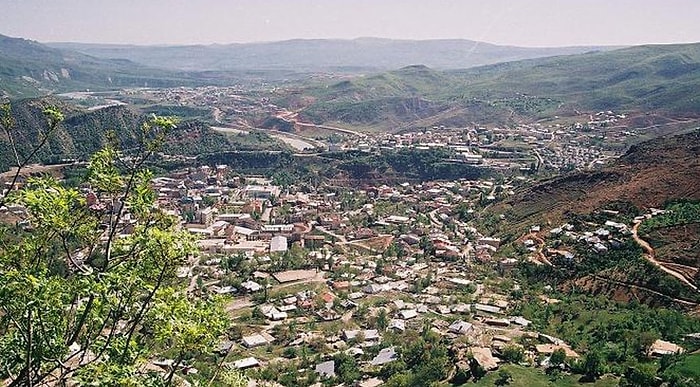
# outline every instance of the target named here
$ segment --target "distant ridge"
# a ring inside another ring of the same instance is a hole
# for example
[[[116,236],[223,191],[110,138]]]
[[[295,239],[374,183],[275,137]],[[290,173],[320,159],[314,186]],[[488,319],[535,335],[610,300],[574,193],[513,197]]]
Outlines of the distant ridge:
[[[459,69],[510,61],[560,55],[570,55],[593,51],[610,50],[616,47],[587,46],[583,47],[533,48],[494,45],[489,43],[460,39],[412,40],[397,40],[378,38],[358,38],[350,40],[328,39],[297,39],[275,42],[227,44],[166,46],[150,46],[68,43],[47,43],[51,47],[73,50],[101,58],[126,59],[149,66],[163,67],[176,70],[198,71],[202,70],[221,71],[244,70],[287,70],[292,69],[309,72],[328,71],[388,70],[418,64],[437,69]]]
[[[638,46],[609,51],[523,60],[457,70],[440,71],[421,65],[408,66],[395,70],[363,76],[334,79],[323,84],[314,84],[277,101],[280,105],[298,110],[302,118],[319,124],[348,124],[380,130],[400,130],[407,127],[462,126],[478,123],[507,124],[513,120],[533,120],[560,115],[575,115],[577,111],[615,110],[653,112],[694,119],[700,117],[700,43],[688,44]]]
[[[9,96],[15,98],[27,98],[59,92],[86,89],[104,89],[147,85],[164,87],[199,84],[186,73],[174,71],[166,71],[135,63],[125,59],[105,59],[74,51],[49,47],[34,41],[0,35],[0,96]]]

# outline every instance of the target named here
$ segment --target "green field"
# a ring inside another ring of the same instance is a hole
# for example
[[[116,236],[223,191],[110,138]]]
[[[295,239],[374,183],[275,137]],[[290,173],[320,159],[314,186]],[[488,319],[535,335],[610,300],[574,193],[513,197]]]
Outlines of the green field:
[[[670,371],[677,373],[683,377],[688,378],[692,378],[693,381],[700,382],[700,353],[696,353],[686,356],[684,356],[680,362],[670,367]]]
[[[561,374],[555,377],[551,377],[539,369],[514,365],[502,365],[499,370],[505,370],[511,374],[513,380],[507,385],[514,387],[544,387],[555,386],[559,387],[576,386],[605,387],[618,386],[618,378],[611,376],[605,376],[594,383],[578,383],[580,375],[571,375]],[[499,376],[497,371],[488,374],[477,382],[468,382],[462,386],[494,386]]]

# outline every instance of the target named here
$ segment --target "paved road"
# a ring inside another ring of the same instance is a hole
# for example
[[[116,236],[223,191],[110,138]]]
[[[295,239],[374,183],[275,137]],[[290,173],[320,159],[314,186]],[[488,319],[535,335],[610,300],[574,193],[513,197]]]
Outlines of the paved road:
[[[298,120],[298,112],[283,111],[277,114],[277,118],[281,119],[299,126],[313,128],[317,128],[340,132],[353,135],[359,137],[363,138],[367,136],[366,134],[348,129],[335,127],[327,125],[320,125],[309,123],[302,122]]]

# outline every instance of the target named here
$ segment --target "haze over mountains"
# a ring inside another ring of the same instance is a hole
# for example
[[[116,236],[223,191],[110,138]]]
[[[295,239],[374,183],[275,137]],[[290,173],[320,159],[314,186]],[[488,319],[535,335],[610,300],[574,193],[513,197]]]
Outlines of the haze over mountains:
[[[150,85],[156,87],[184,86],[197,84],[187,74],[153,68],[122,59],[101,59],[74,51],[57,49],[29,40],[0,35],[0,95],[5,94],[14,97],[30,97],[64,91],[92,89],[98,89]]]
[[[275,42],[217,45],[168,46],[145,46],[66,43],[48,43],[51,47],[73,50],[101,58],[116,58],[127,59],[149,66],[191,71],[211,70],[220,71],[247,70],[293,70],[309,72],[326,71],[388,70],[418,64],[438,69],[458,69],[502,62],[550,56],[577,54],[597,50],[609,50],[613,47],[593,47],[528,48],[496,45],[482,42],[460,39],[438,40],[396,40],[376,38],[360,38],[351,40],[313,39],[299,39]]]
[[[181,385],[243,386],[252,383],[297,387],[322,385],[451,386],[700,386],[700,29],[694,28],[695,0],[651,6],[601,0],[473,1],[436,0],[330,1],[319,0],[94,2],[83,0],[56,4],[27,0],[2,7],[0,29],[39,41],[0,35],[0,341],[0,385]],[[462,39],[472,37],[505,45]]]
[[[340,123],[381,130],[394,130],[411,126],[428,127],[435,125],[468,125],[475,122],[504,124],[516,119],[533,119],[578,111],[619,109],[672,111],[685,116],[697,116],[700,112],[700,44],[654,45],[590,52],[591,47],[536,49],[497,46],[462,40],[398,41],[383,39],[329,40],[297,40],[281,42],[215,46],[182,46],[160,47],[97,45],[70,43],[49,46],[28,40],[0,36],[0,92],[13,98],[23,98],[77,90],[98,90],[149,86],[153,87],[227,85],[248,81],[296,79],[290,90],[278,90],[271,99],[278,106],[299,112],[301,119],[316,123]],[[341,78],[308,80],[308,73],[328,71],[335,68]],[[486,63],[547,54],[556,56],[482,65]]]
[[[332,71],[343,73],[378,74],[339,82],[333,81],[303,86],[302,94],[314,96],[316,106],[308,110],[315,121],[337,120],[353,112],[352,104],[377,102],[388,99],[418,98],[426,100],[432,113],[454,107],[461,100],[476,100],[491,104],[498,99],[522,94],[551,99],[553,103],[593,109],[621,107],[659,108],[694,112],[699,110],[697,92],[700,81],[700,44],[638,46],[614,50],[592,47],[549,48],[537,49],[501,46],[464,40],[409,41],[367,38],[351,40],[293,40],[281,42],[201,46],[129,46],[65,43],[46,45],[23,39],[0,37],[0,77],[3,93],[15,97],[30,97],[54,92],[87,89],[103,89],[132,86],[186,86],[231,84],[246,79],[299,79],[310,73]],[[383,119],[382,111],[370,114],[369,121]],[[399,70],[407,65],[421,65]],[[352,119],[362,121],[362,114]],[[533,111],[517,111],[528,115]]]

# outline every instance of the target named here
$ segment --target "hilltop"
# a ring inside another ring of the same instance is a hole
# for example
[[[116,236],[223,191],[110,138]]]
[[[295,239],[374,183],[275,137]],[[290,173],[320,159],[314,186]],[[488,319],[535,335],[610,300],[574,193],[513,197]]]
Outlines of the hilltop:
[[[540,267],[529,273],[567,290],[577,289],[607,296],[619,301],[637,300],[652,305],[673,305],[697,311],[700,300],[698,265],[700,258],[696,244],[700,221],[700,188],[696,185],[700,178],[700,129],[685,134],[662,137],[633,146],[619,159],[598,171],[576,173],[554,178],[523,190],[487,210],[490,214],[504,216],[499,232],[514,243],[516,249],[528,240],[540,242],[537,252]],[[570,259],[561,258],[570,253]]]
[[[557,57],[506,63],[450,73],[466,83],[466,87],[474,96],[495,97],[512,95],[516,93],[552,98],[562,101],[569,109],[576,108],[600,110],[630,108],[658,109],[700,112],[700,98],[696,89],[700,81],[700,43],[690,44],[638,46],[605,52],[594,52],[565,57]]]
[[[679,199],[691,199],[700,200],[700,187],[696,186],[700,177],[700,129],[689,133],[673,136],[660,137],[631,147],[625,154],[614,162],[598,171],[576,173],[553,178],[540,183],[531,188],[518,193],[497,206],[494,211],[506,213],[513,228],[522,228],[529,224],[555,224],[574,214],[587,214],[614,202],[629,204],[640,209],[647,209],[653,207],[661,208],[667,202]]]

